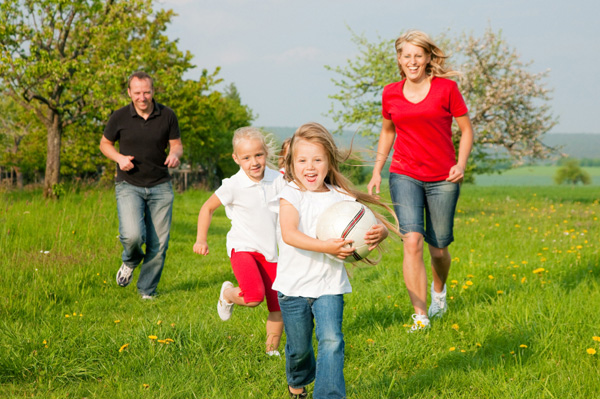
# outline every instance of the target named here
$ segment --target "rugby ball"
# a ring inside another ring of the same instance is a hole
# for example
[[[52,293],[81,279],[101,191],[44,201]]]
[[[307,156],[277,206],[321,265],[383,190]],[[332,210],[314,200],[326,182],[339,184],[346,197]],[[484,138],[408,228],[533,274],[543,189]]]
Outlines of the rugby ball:
[[[341,238],[353,240],[352,246],[356,248],[352,255],[343,260],[346,262],[356,262],[364,259],[370,254],[369,245],[364,242],[364,237],[366,233],[373,225],[377,224],[377,220],[371,210],[361,203],[354,201],[341,201],[331,205],[318,217],[316,235],[319,240],[327,240],[333,238]]]

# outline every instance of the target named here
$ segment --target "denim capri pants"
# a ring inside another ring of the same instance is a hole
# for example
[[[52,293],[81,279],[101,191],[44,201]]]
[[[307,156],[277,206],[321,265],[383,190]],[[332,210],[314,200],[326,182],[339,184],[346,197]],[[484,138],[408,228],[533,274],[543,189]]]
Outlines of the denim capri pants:
[[[389,183],[391,197],[395,212],[399,220],[400,232],[404,234],[411,232],[423,234],[425,242],[436,248],[444,248],[454,241],[453,228],[455,212],[460,190],[459,184],[446,181],[424,182],[405,175],[390,173]]]

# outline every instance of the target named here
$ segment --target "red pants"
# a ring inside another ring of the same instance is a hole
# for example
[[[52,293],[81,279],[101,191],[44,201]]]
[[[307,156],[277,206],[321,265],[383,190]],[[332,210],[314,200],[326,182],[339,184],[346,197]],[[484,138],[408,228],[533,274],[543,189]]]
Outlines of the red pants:
[[[266,298],[267,305],[269,312],[280,311],[277,295],[277,292],[271,288],[276,276],[277,263],[267,262],[264,256],[257,252],[236,252],[233,249],[230,258],[233,271],[241,290],[239,296],[243,298],[245,303],[254,302],[261,302]]]

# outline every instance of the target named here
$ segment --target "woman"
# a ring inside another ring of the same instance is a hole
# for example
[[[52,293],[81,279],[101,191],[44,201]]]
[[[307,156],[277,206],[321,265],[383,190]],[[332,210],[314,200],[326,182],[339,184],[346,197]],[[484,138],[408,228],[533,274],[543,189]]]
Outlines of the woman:
[[[473,141],[473,131],[467,108],[455,82],[446,77],[460,75],[445,65],[446,56],[424,32],[411,30],[399,37],[395,44],[400,72],[403,80],[388,85],[384,88],[382,98],[382,110],[383,120],[372,178],[368,185],[369,193],[380,191],[381,172],[393,145],[394,150],[390,170],[390,190],[394,208],[400,223],[400,230],[405,236],[403,240],[404,249],[403,270],[405,282],[414,309],[412,331],[416,331],[429,327],[429,318],[440,317],[447,311],[446,294],[446,283],[451,262],[448,246],[453,240],[453,221],[460,188]],[[427,311],[427,277],[423,256],[425,241],[428,245],[431,258],[433,280],[431,294],[431,305]],[[453,117],[462,132],[457,159],[453,143],[451,126]]]

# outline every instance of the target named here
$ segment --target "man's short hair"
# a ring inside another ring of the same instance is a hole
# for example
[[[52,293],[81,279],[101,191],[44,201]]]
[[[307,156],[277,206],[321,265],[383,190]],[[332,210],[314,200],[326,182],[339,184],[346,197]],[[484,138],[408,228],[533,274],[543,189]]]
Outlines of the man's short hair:
[[[146,79],[150,81],[152,90],[153,88],[153,78],[147,73],[143,71],[136,71],[129,76],[128,81],[128,88],[130,88],[130,85],[133,78],[136,78],[142,80]]]

